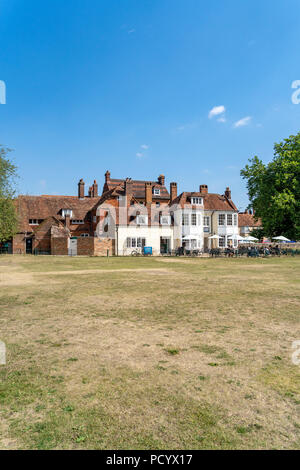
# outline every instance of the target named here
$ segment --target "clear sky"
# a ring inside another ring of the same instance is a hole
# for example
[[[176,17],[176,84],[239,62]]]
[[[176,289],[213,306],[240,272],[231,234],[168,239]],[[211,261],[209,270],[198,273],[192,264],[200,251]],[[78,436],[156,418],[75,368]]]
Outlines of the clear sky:
[[[102,187],[105,170],[110,169],[112,177],[153,180],[161,173],[166,175],[167,182],[178,181],[179,192],[197,190],[200,184],[208,184],[210,192],[223,192],[227,185],[231,187],[233,200],[243,209],[247,203],[245,185],[238,174],[248,159],[256,154],[267,162],[272,158],[273,144],[300,130],[300,106],[292,103],[292,82],[300,78],[300,0],[16,0],[0,0],[0,79],[6,83],[6,104],[0,104],[0,143],[14,149],[13,158],[20,170],[19,192],[26,194],[77,194],[77,181],[83,177],[87,186],[96,178]]]

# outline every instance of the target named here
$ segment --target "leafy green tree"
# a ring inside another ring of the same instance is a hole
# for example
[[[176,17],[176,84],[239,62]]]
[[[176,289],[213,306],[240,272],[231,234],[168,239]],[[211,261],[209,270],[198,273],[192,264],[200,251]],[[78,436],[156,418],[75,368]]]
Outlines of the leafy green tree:
[[[252,228],[250,235],[258,239],[258,240],[262,241],[265,236],[267,236],[263,227],[257,227],[253,229]]]
[[[8,240],[16,233],[17,229],[18,221],[13,199],[15,195],[15,190],[14,188],[16,175],[16,168],[8,158],[9,149],[0,146],[0,242]]]
[[[247,186],[250,205],[255,211],[255,217],[261,218],[264,232],[267,236],[276,236],[283,235],[291,239],[300,240],[300,132],[296,136],[291,136],[280,143],[274,145],[274,157],[272,161],[266,165],[256,156],[248,161],[250,162],[241,171],[241,175],[247,182]]]

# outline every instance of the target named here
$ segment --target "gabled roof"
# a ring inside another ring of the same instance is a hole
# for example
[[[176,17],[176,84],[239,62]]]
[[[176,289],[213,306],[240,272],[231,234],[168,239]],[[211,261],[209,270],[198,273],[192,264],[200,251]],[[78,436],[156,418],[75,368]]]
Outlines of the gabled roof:
[[[22,232],[26,231],[32,233],[33,229],[29,224],[29,219],[46,219],[51,216],[59,220],[63,220],[61,213],[61,209],[71,209],[73,213],[72,216],[73,219],[85,219],[87,213],[93,209],[101,198],[92,198],[86,197],[82,200],[75,196],[60,196],[44,195],[42,196],[19,196],[15,201],[16,206],[20,221],[19,226],[19,230]]]
[[[248,227],[261,227],[262,225],[261,220],[259,219],[255,219],[254,215],[247,212],[243,212],[245,213],[239,213],[238,216],[238,226],[241,227],[245,226]]]
[[[158,182],[139,180],[129,180],[132,184],[133,197],[140,199],[145,199],[145,183],[151,183],[152,187],[160,189],[160,196],[155,195],[154,198],[157,199],[166,199],[166,200],[170,199],[169,193],[166,187]],[[125,190],[125,179],[109,179],[104,185],[103,190],[103,194],[109,190],[118,189],[123,195]]]
[[[199,197],[203,198],[204,210],[230,211],[234,211],[237,212],[237,208],[231,199],[229,199],[223,195],[216,194],[212,193],[190,192],[182,192],[171,204],[178,204],[182,207],[189,206],[193,207],[191,203],[191,197]]]

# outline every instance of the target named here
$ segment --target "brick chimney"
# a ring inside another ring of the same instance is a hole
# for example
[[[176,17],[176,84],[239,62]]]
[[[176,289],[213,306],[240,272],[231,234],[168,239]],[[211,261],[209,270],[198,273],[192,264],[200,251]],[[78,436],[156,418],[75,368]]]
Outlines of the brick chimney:
[[[152,186],[151,182],[146,182],[145,185],[145,201],[146,205],[151,205],[152,201]]]
[[[70,229],[70,216],[71,215],[67,214],[65,216],[65,227],[68,229]]]
[[[171,182],[170,185],[170,200],[171,202],[176,199],[177,195],[177,183],[175,182]]]
[[[205,194],[209,193],[208,192],[208,186],[203,184],[201,185],[200,185],[199,189],[200,193]]]
[[[98,185],[95,179],[94,182],[92,186],[92,197],[98,197]]]
[[[90,185],[88,192],[88,197],[92,197],[92,188]]]
[[[78,198],[83,199],[84,197],[85,190],[84,187],[85,189],[85,184],[83,180],[84,179],[80,179],[79,183],[78,184]]]
[[[107,170],[105,174],[105,181],[107,184],[110,180],[110,177],[111,175],[109,171]]]
[[[165,176],[161,174],[162,175],[159,175],[158,179],[158,183],[163,186],[165,185]]]
[[[225,197],[228,199],[231,199],[231,191],[229,187],[226,187],[225,193]]]
[[[133,186],[131,178],[126,178],[125,183],[125,194],[127,197],[127,203],[130,204],[130,201],[132,197],[133,193]]]

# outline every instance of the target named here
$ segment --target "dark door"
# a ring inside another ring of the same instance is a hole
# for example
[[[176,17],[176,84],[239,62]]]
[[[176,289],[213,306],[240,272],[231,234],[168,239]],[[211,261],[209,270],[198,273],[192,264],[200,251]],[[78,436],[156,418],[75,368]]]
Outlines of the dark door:
[[[27,238],[26,241],[26,254],[32,254],[32,238]]]

